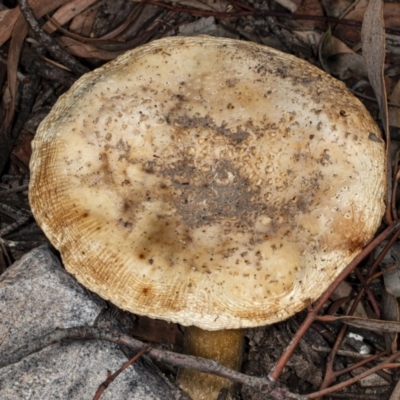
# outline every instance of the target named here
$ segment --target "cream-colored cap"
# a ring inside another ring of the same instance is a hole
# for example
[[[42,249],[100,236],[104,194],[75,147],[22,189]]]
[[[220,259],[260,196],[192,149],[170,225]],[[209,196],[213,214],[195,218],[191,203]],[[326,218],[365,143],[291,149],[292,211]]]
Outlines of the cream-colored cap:
[[[50,240],[61,253],[66,268],[85,286],[123,309],[139,314],[211,330],[257,326],[280,321],[292,315],[320,296],[339,273],[372,238],[384,212],[385,172],[384,144],[379,129],[361,103],[338,81],[300,59],[254,43],[202,36],[165,38],[135,49],[83,77],[60,99],[40,126],[34,140],[31,167],[30,202],[36,219]]]

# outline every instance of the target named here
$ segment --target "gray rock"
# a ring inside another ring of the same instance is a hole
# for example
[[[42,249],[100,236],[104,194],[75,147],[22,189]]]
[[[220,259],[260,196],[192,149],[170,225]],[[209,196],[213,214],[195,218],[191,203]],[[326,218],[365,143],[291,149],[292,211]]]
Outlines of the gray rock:
[[[103,341],[74,341],[66,343],[55,343],[13,364],[7,362],[8,356],[30,341],[51,332],[56,328],[67,328],[93,325],[105,307],[105,303],[95,295],[90,294],[71,277],[61,266],[57,258],[45,245],[30,252],[0,276],[0,399],[7,400],[38,399],[42,400],[67,399],[92,400],[99,386],[107,377],[108,372],[116,372],[128,359],[117,345]],[[142,357],[120,374],[117,378],[104,392],[100,399],[118,400],[133,399],[137,400],[170,399],[180,398],[180,394],[147,358]]]

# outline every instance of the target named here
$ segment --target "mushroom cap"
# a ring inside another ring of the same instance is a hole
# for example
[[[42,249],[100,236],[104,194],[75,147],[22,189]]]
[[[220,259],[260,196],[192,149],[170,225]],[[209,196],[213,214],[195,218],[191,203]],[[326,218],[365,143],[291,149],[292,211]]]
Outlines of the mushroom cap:
[[[34,140],[31,167],[30,200],[35,218],[54,246],[60,251],[66,268],[85,286],[121,308],[135,313],[210,330],[257,326],[277,322],[292,315],[320,296],[343,269],[372,238],[384,212],[385,172],[384,144],[379,129],[362,104],[338,81],[304,61],[264,46],[236,40],[200,36],[165,38],[140,47],[85,75],[60,99],[40,126]]]

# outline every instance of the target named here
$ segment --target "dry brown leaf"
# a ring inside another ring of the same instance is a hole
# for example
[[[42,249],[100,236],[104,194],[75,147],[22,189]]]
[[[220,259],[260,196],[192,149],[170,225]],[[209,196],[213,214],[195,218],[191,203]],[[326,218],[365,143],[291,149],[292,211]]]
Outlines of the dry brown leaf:
[[[303,14],[311,16],[323,16],[324,12],[322,8],[320,0],[304,0],[296,10],[296,14]],[[322,21],[304,20],[302,22],[302,27],[309,29],[313,27],[319,27],[323,28],[325,24]]]
[[[120,34],[137,18],[140,13],[142,9],[142,4],[138,4],[131,12],[121,24],[111,31],[107,33],[100,37],[90,37],[91,30],[94,23],[95,19],[98,9],[88,10],[91,16],[90,27],[88,27],[86,35],[82,35],[73,31],[73,26],[71,22],[70,30],[65,29],[56,21],[51,17],[50,18],[51,22],[57,27],[58,31],[68,37],[84,43],[92,43],[98,46],[103,45],[111,45],[117,43],[121,43],[125,41]],[[85,11],[74,18],[76,19],[85,14]]]
[[[173,3],[180,4],[184,4],[189,7],[188,3],[192,3],[191,7],[200,8],[207,10],[207,9],[213,11],[220,12],[224,12],[228,11],[230,4],[228,1],[224,0],[180,0],[176,2]]]
[[[173,3],[174,6],[179,7],[184,6],[201,10],[213,11],[222,12],[226,12],[230,4],[225,0],[181,0],[175,1],[171,0],[167,0],[166,3]],[[142,2],[142,0],[132,0],[138,2]],[[300,1],[302,0],[297,0]]]
[[[390,396],[389,400],[399,400],[400,398],[400,379],[392,392],[391,396]]]
[[[328,58],[325,62],[328,67],[331,74],[336,76],[343,80],[348,79],[352,77],[359,79],[367,76],[367,72],[364,60],[362,56],[356,53],[338,53]]]
[[[384,291],[383,296],[383,318],[388,321],[395,321],[399,322],[400,318],[400,314],[399,305],[396,297]],[[385,340],[386,350],[393,353],[397,351],[397,343],[398,333],[386,333],[384,336]]]
[[[389,105],[389,124],[392,126],[399,127],[400,129],[400,108],[398,107],[390,107]],[[388,97],[390,102],[398,104],[400,104],[400,81],[398,81]]]
[[[25,39],[26,35],[28,31],[26,23],[22,15],[20,14],[15,24],[12,32],[11,41],[8,54],[7,67],[8,81],[7,83],[10,96],[10,103],[7,108],[7,112],[5,120],[5,128],[8,129],[11,124],[14,114],[15,106],[16,102],[17,84],[17,76],[19,59],[23,43]]]
[[[400,298],[400,271],[398,261],[393,262],[389,265],[386,264],[385,258],[381,263],[381,270],[384,271],[388,268],[394,266],[392,265],[397,264],[397,268],[386,271],[383,275],[383,279],[386,291],[390,294],[395,297]],[[395,243],[390,252],[385,257],[389,258],[390,254],[395,257],[398,258],[399,244]]]
[[[367,71],[364,59],[361,55],[356,53],[339,39],[331,35],[327,35],[323,48],[323,64],[329,73],[339,77],[342,80],[352,77],[358,78],[367,76]]]
[[[204,17],[196,20],[187,24],[183,24],[179,27],[179,31],[178,35],[183,36],[194,36],[203,34],[213,36],[233,38],[237,38],[239,37],[230,31],[229,31],[219,24],[217,24],[214,17]]]
[[[385,36],[383,12],[383,5],[382,0],[370,0],[364,15],[364,19],[361,32],[362,48],[362,53],[366,64],[369,81],[374,91],[378,103],[382,125],[386,136],[386,154],[388,166],[387,171],[388,176],[387,185],[387,204],[391,205],[391,175],[390,170],[391,166],[389,150],[390,146],[389,125],[388,111],[386,90],[384,78],[385,44]],[[389,223],[392,221],[390,207],[388,207],[386,213],[386,217]]]
[[[339,17],[353,6],[353,9],[360,8],[364,8],[368,5],[368,0],[326,0],[323,2],[325,11],[328,16]]]
[[[359,78],[367,76],[367,72],[365,62],[362,56],[356,53],[343,42],[331,34],[329,30],[323,37],[320,47],[320,61],[325,71],[338,77],[343,80],[353,77]]]
[[[13,10],[6,9],[8,10],[4,10],[0,11],[0,24],[3,30],[3,28],[4,24],[8,21],[10,20],[10,16],[13,12]],[[15,24],[15,21],[14,22]]]
[[[334,302],[347,297],[350,297],[353,291],[353,289],[351,285],[345,281],[344,281],[340,283],[340,284],[335,290],[333,294],[329,297]],[[355,312],[354,311],[354,316],[362,318],[366,318],[367,316],[366,312],[361,302],[357,305]],[[353,300],[351,300],[344,307],[346,312],[348,311],[353,304]]]
[[[66,29],[61,26],[55,21],[51,18],[53,24],[57,26],[58,31],[62,33],[67,37],[71,38],[84,43],[92,43],[98,45],[111,45],[117,43],[122,43],[126,41],[121,37],[121,33],[126,29],[137,16],[140,11],[139,7],[131,13],[122,24],[117,27],[111,31],[100,37],[89,37],[90,33],[86,36],[81,35]],[[93,23],[95,22],[93,18]]]
[[[11,123],[14,113],[16,100],[18,63],[22,46],[28,31],[26,22],[18,7],[18,13],[17,18],[12,27],[11,39],[7,63],[8,83],[8,87],[11,97],[11,102],[6,115],[5,123],[6,129],[8,128]],[[34,0],[29,3],[33,10],[37,18],[39,18],[57,8],[66,2],[68,0],[54,0],[49,3],[45,0]]]
[[[302,2],[302,0],[274,0],[278,3],[293,13],[297,11]]]
[[[89,37],[92,32],[93,27],[98,13],[98,9],[93,9],[87,10],[79,14],[73,18],[69,26],[70,31],[71,31],[82,36]]]
[[[390,321],[371,319],[360,318],[351,316],[336,317],[334,316],[322,316],[317,318],[318,320],[327,322],[340,321],[346,324],[357,328],[364,329],[381,333],[393,333],[400,332],[400,322],[394,321]]]
[[[20,133],[12,151],[12,154],[20,160],[25,167],[28,172],[29,169],[29,164],[32,152],[31,143],[33,139],[33,135],[28,131],[23,129]]]
[[[331,35],[330,38],[329,48],[330,54],[324,54],[324,56],[330,56],[335,54],[339,54],[348,53],[354,54],[354,51],[349,47],[342,41],[334,36]]]
[[[383,6],[383,10],[384,24],[386,28],[399,29],[400,25],[400,3],[384,3]],[[356,43],[360,41],[360,35],[361,29],[358,27],[340,24],[335,28],[335,34],[339,37],[344,40],[349,41]],[[346,19],[360,22],[363,21],[364,16],[367,6],[362,8],[358,8],[352,11],[346,15]]]
[[[134,322],[134,325],[132,331],[132,335],[138,338],[143,339],[150,342],[168,344],[176,344],[182,346],[183,340],[183,333],[179,328],[177,324],[169,323],[165,321],[154,319],[149,318],[144,316],[138,316]]]
[[[62,36],[57,39],[60,44],[71,54],[78,57],[87,58],[95,58],[107,61],[115,59],[119,55],[125,51],[108,51],[100,49],[90,44],[80,42],[76,40],[66,36]]]
[[[386,95],[384,80],[385,34],[383,26],[382,0],[371,0],[365,13],[362,28],[362,52],[367,66],[369,81],[374,90],[379,106],[381,113],[381,117],[385,127],[387,118]]]
[[[5,250],[3,246],[2,247],[0,242],[0,275],[3,274],[6,270],[8,265],[7,264],[4,256]]]
[[[98,0],[74,0],[65,4],[61,7],[52,15],[52,19],[56,21],[61,25],[62,25],[69,21],[77,15],[81,13]],[[57,26],[54,25],[51,21],[47,21],[41,28],[49,33],[51,33],[57,30]]]
[[[384,26],[387,28],[399,28],[400,22],[400,3],[396,2],[391,3],[383,3],[383,10]],[[364,17],[365,12],[368,7],[363,8],[359,8],[349,13],[345,18],[358,21],[362,21]]]
[[[20,14],[20,10],[17,6],[16,8],[9,10],[2,11],[1,13],[3,17],[1,20],[0,39],[0,46],[2,46],[6,41],[10,39],[13,28]]]
[[[3,11],[1,13],[6,13],[6,18],[1,19],[0,40],[0,46],[2,46],[6,41],[10,39],[13,29],[18,19],[21,14],[19,6],[12,9]],[[31,0],[27,2],[34,12],[35,15],[39,18],[45,14],[50,12],[57,8],[69,0],[56,0],[49,2],[46,0]],[[42,14],[42,9],[49,10]]]
[[[364,377],[359,380],[359,385],[364,388],[374,388],[378,387],[387,386],[391,385],[387,381],[377,374],[373,373]],[[352,376],[356,376],[366,372],[368,371],[368,367],[360,367],[354,369],[350,372]]]
[[[116,39],[125,41],[123,31],[129,27],[128,31],[134,27],[134,29],[138,29],[137,22],[138,24],[140,20],[146,13],[146,6],[145,1],[141,3],[137,4],[137,6],[132,10],[130,14],[123,23],[111,31],[108,32],[102,35],[99,39],[105,40],[112,39]],[[141,13],[144,12],[144,14]]]

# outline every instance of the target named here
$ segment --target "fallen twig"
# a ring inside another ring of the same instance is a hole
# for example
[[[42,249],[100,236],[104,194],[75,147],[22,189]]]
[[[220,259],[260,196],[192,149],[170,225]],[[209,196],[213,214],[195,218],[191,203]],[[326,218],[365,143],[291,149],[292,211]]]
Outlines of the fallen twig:
[[[99,400],[101,395],[107,388],[118,376],[121,373],[132,364],[137,360],[149,349],[150,345],[147,345],[129,360],[114,373],[108,376],[106,380],[100,385],[94,397],[93,396],[93,400]]]
[[[270,373],[269,377],[274,380],[277,380],[304,334],[316,318],[317,315],[326,302],[337,287],[354,268],[381,242],[400,229],[400,220],[390,225],[379,235],[357,256],[353,260],[341,273],[336,279],[335,281],[329,288],[320,298],[309,313],[289,345],[279,359],[274,370]]]
[[[386,368],[399,368],[399,364],[393,364],[392,361],[396,360],[400,355],[400,351],[393,354],[384,361],[372,368],[352,378],[338,384],[330,387],[311,394],[307,395],[307,399],[316,399],[328,394],[344,388],[378,371]]]
[[[19,6],[20,4],[21,11],[35,38],[48,50],[51,55],[64,64],[73,72],[79,76],[84,74],[90,70],[84,66],[72,56],[48,34],[41,29],[35,17],[26,0],[18,0]]]
[[[231,380],[238,383],[250,386],[262,393],[269,395],[271,399],[280,400],[290,399],[299,400],[306,400],[306,397],[292,393],[283,388],[275,387],[275,382],[269,378],[249,376],[239,372],[230,369],[223,366],[216,361],[172,352],[153,347],[146,352],[149,357],[158,361],[167,363],[176,367],[188,369],[195,369],[202,372],[214,374]],[[4,357],[0,361],[0,367],[18,362],[29,355],[38,351],[56,342],[64,340],[104,340],[126,346],[135,351],[139,351],[145,348],[146,344],[131,337],[116,329],[103,330],[90,327],[79,327],[81,328],[58,329],[37,339],[30,340],[28,344],[22,347],[15,352]]]

